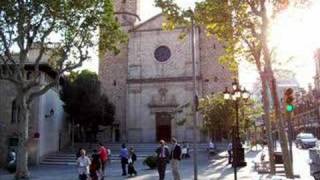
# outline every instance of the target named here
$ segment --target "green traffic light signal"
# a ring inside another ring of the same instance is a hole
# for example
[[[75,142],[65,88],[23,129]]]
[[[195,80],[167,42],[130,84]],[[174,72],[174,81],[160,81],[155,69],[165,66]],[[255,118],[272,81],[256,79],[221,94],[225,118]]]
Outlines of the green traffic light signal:
[[[288,112],[292,112],[294,110],[294,106],[292,104],[288,104],[287,106],[286,104],[286,111]]]

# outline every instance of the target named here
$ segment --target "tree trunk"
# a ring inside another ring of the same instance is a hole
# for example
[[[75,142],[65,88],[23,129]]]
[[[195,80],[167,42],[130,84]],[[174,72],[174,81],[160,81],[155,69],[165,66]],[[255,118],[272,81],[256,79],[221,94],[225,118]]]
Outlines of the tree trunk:
[[[285,133],[283,125],[283,120],[281,116],[281,114],[279,100],[277,92],[277,87],[275,79],[273,73],[271,61],[271,53],[268,44],[268,38],[269,21],[267,13],[266,2],[265,0],[261,0],[261,16],[262,20],[261,29],[261,43],[264,61],[264,77],[267,81],[270,89],[273,100],[274,108],[277,122],[278,122],[279,133],[279,137],[282,151],[282,155],[285,169],[286,177],[289,178],[293,178],[293,174],[292,167],[289,156],[288,146],[288,142]]]
[[[30,174],[28,168],[28,153],[27,144],[28,140],[29,120],[29,116],[30,110],[27,103],[26,102],[26,96],[24,95],[18,95],[17,97],[18,106],[20,110],[18,115],[19,129],[19,136],[18,145],[17,160],[16,179],[25,179],[29,178]]]
[[[265,118],[264,121],[266,127],[267,135],[268,147],[268,151],[270,159],[269,161],[270,163],[270,172],[271,174],[275,174],[275,164],[273,156],[274,152],[274,150],[272,142],[273,142],[272,137],[272,132],[270,120],[270,105],[269,98],[267,92],[267,86],[266,84],[267,80],[264,76],[264,75],[260,73],[260,76],[262,84],[262,90],[263,102]]]
[[[293,178],[293,171],[292,164],[290,160],[288,148],[288,141],[285,133],[283,121],[280,108],[279,100],[276,88],[276,81],[272,73],[271,76],[271,92],[273,97],[275,113],[278,124],[279,132],[279,136],[280,142],[283,158],[286,175],[287,178]]]

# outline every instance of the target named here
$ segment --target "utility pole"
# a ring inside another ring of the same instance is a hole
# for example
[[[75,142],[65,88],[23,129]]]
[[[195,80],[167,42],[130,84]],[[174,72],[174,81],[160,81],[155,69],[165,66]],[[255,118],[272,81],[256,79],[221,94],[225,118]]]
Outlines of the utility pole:
[[[191,45],[192,63],[193,81],[193,110],[192,108],[193,112],[193,157],[194,175],[194,180],[197,180],[198,178],[197,155],[197,122],[198,116],[197,112],[198,98],[197,94],[196,77],[196,65],[195,58],[196,60],[195,53],[195,42],[194,29],[195,29],[193,13],[192,12],[191,21],[192,25],[191,34]]]

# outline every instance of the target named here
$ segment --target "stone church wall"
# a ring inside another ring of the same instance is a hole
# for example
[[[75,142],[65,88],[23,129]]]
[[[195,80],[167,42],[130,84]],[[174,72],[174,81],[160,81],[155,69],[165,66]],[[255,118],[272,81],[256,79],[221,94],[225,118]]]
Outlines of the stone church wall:
[[[120,125],[122,140],[132,142],[155,142],[156,138],[156,112],[171,112],[178,106],[192,100],[192,71],[191,36],[190,32],[184,39],[178,39],[183,29],[177,29],[173,31],[164,31],[161,29],[163,20],[163,16],[160,14],[137,26],[133,26],[135,21],[119,14],[118,19],[122,26],[129,34],[129,43],[123,45],[120,54],[115,56],[111,54],[104,56],[100,56],[99,77],[102,83],[102,90],[116,106],[116,123]],[[202,29],[196,29],[195,34],[196,71],[198,92],[199,98],[213,92],[223,91],[225,86],[230,86],[231,82],[231,75],[226,67],[218,63],[218,59],[223,53],[223,47],[213,36],[208,38]],[[192,138],[192,122],[187,122],[182,125],[177,126],[177,122],[171,122],[172,132],[172,136],[176,136],[178,139],[190,141]],[[137,1],[117,0],[115,7],[116,11],[120,11],[125,10],[132,13],[137,13]],[[157,61],[155,57],[155,50],[161,46],[167,46],[170,50],[170,57],[167,61],[161,62]],[[198,140],[204,140],[206,135],[201,135],[200,130],[198,133]],[[199,118],[198,126],[202,126],[202,119]],[[183,112],[180,118],[189,113]]]

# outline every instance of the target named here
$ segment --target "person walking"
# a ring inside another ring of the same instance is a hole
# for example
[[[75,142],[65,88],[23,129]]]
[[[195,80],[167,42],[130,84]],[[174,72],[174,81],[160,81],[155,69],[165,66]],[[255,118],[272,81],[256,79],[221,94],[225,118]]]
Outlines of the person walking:
[[[92,162],[90,166],[90,174],[91,180],[96,180],[100,179],[101,175],[102,175],[101,170],[102,165],[101,161],[100,156],[97,151],[98,150],[93,150],[93,153],[91,157],[92,161],[90,162]]]
[[[91,163],[90,159],[86,156],[86,151],[83,149],[80,150],[80,155],[81,155],[77,160],[78,172],[79,176],[79,180],[87,180],[89,173],[89,167]]]
[[[126,166],[128,163],[128,151],[125,144],[122,144],[122,147],[120,151],[120,155],[122,170],[122,176],[126,176],[127,175],[126,170]]]
[[[14,173],[16,170],[16,153],[14,149],[11,149],[8,154],[7,157],[7,168],[10,173]]]
[[[81,155],[81,153],[80,153],[82,149],[83,148],[79,148],[75,155],[76,155],[76,161]]]
[[[103,180],[105,175],[105,170],[108,158],[108,152],[106,148],[105,148],[101,142],[99,144],[99,155],[101,163],[101,174],[102,178],[101,179]]]
[[[159,180],[164,180],[165,177],[166,165],[169,161],[169,156],[170,156],[168,147],[166,145],[165,147],[165,142],[164,140],[160,140],[160,148],[159,146],[156,150],[157,163],[157,167],[159,175]]]
[[[180,158],[184,159],[187,158],[187,154],[188,150],[186,145],[187,144],[183,143],[182,148],[181,152],[182,150],[182,157]]]
[[[228,163],[231,164],[232,162],[232,151],[233,147],[232,149],[232,143],[229,143],[227,147],[228,157]]]
[[[131,177],[134,173],[135,177],[137,174],[137,172],[134,167],[134,163],[137,159],[136,155],[132,146],[129,151],[128,166],[128,173]]]
[[[174,180],[180,180],[179,166],[181,158],[182,150],[181,151],[181,146],[178,144],[176,139],[174,138],[172,138],[172,148],[170,158],[171,160],[172,172]]]

